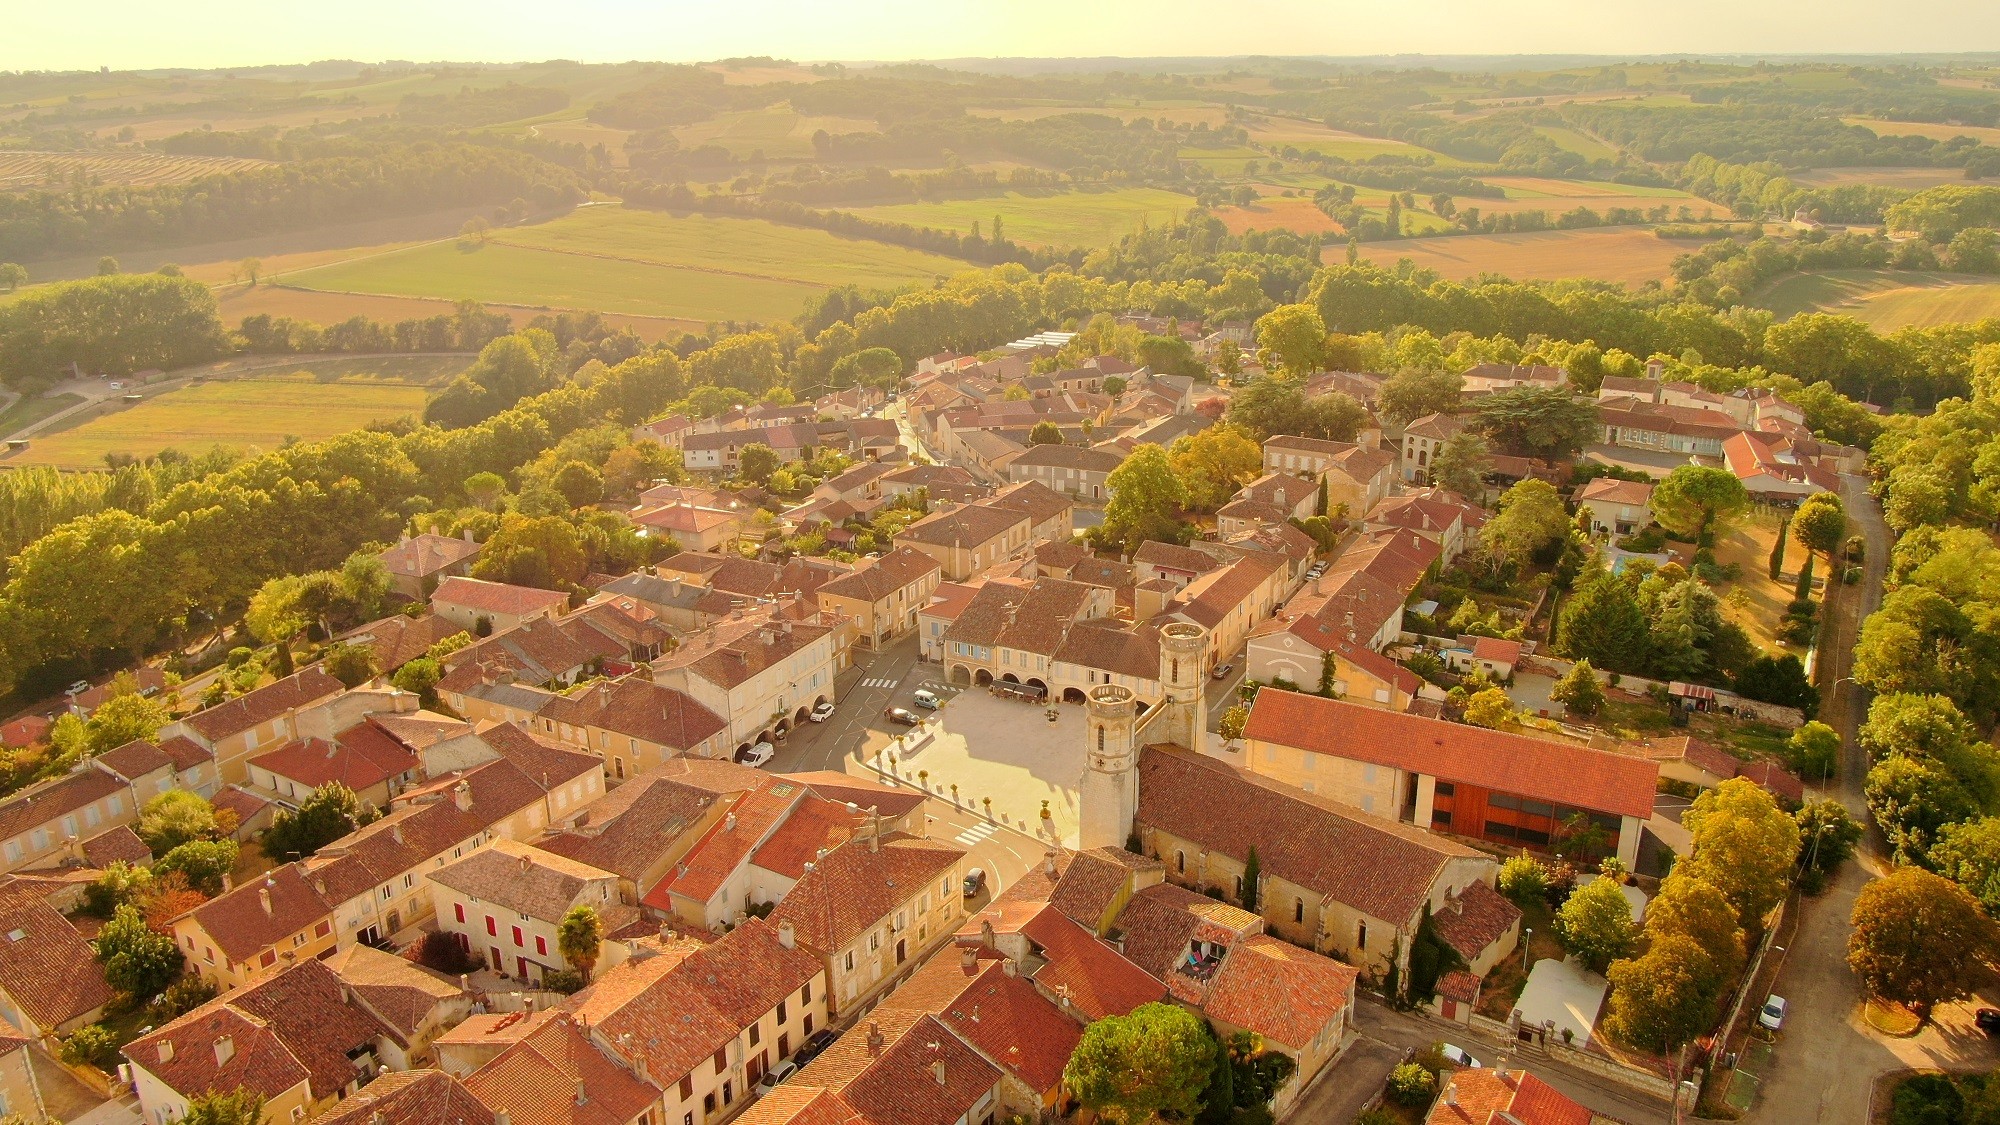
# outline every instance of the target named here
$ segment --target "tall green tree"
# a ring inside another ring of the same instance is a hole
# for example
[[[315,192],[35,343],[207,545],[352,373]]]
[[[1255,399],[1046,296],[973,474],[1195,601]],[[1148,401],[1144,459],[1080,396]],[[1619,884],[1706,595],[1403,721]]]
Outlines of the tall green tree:
[[[1712,974],[1703,980],[1704,987],[1718,994],[1730,986],[1741,971],[1746,958],[1745,936],[1733,905],[1720,890],[1694,874],[1676,869],[1664,880],[1646,909],[1645,933],[1652,941],[1668,934],[1680,934],[1696,942],[1710,958]]]
[[[1377,404],[1384,420],[1392,425],[1400,427],[1429,414],[1451,414],[1459,410],[1463,399],[1464,380],[1462,375],[1441,368],[1424,366],[1405,366],[1385,381],[1378,393]]]
[[[1188,1121],[1200,1111],[1218,1047],[1203,1023],[1187,1009],[1161,1001],[1143,1004],[1126,1015],[1099,1019],[1089,1024],[1064,1069],[1064,1084],[1086,1108],[1117,1125],[1142,1125],[1158,1121]]]
[[[1045,420],[1037,423],[1029,432],[1029,445],[1061,445],[1064,441],[1060,428],[1053,422]]]
[[[1919,1017],[1920,1025],[1928,1023],[1937,1005],[1970,996],[1974,981],[1966,964],[1990,955],[1994,947],[1994,927],[1971,894],[1957,884],[1919,868],[1903,867],[1864,886],[1854,906],[1847,962],[1870,994],[1905,1005]]]
[[[1670,1055],[1708,1029],[1716,1017],[1718,994],[1709,983],[1717,975],[1710,956],[1693,939],[1679,934],[1664,934],[1653,937],[1642,957],[1614,962],[1608,972],[1611,991],[1604,1027],[1615,1040],[1638,1049]]]
[[[191,841],[212,839],[222,832],[216,811],[209,801],[191,790],[171,789],[150,798],[141,811],[134,829],[156,856],[162,856]]]
[[[1748,507],[1749,496],[1740,480],[1728,470],[1690,464],[1678,466],[1653,489],[1650,505],[1655,520],[1665,529],[1690,540],[1728,522]]]
[[[1793,818],[1780,809],[1767,790],[1746,778],[1733,778],[1702,794],[1681,817],[1691,839],[1692,853],[1675,867],[1712,884],[1730,900],[1746,930],[1758,924],[1787,893],[1791,870],[1798,854],[1799,828]]]
[[[377,815],[372,808],[365,806],[352,789],[339,782],[328,782],[315,789],[294,812],[279,811],[261,840],[264,853],[274,860],[310,857],[323,847],[373,821]]]
[[[1484,477],[1491,469],[1493,464],[1485,439],[1476,431],[1466,430],[1453,435],[1440,446],[1431,463],[1432,483],[1477,501],[1483,491]]]
[[[1632,919],[1631,906],[1614,879],[1598,878],[1574,891],[1557,912],[1555,922],[1556,931],[1567,947],[1595,971],[1602,971],[1611,961],[1628,953],[1637,941],[1637,928]]]
[[[1188,491],[1175,471],[1165,450],[1157,444],[1148,443],[1137,446],[1122,464],[1106,477],[1111,496],[1106,506],[1101,534],[1130,552],[1146,541],[1182,542],[1187,531],[1179,516],[1188,504]]]
[[[1476,424],[1495,445],[1510,453],[1549,461],[1568,460],[1598,438],[1598,416],[1595,401],[1573,395],[1567,388],[1518,387],[1484,396],[1474,412]]]
[[[1313,371],[1320,366],[1326,348],[1327,330],[1317,308],[1309,304],[1282,305],[1258,319],[1254,327],[1261,362],[1267,367],[1295,377]]]
[[[578,972],[584,981],[588,981],[599,958],[603,934],[602,921],[597,911],[588,904],[579,904],[568,911],[560,921],[558,929],[558,949],[564,960]]]
[[[1577,581],[1575,589],[1559,610],[1556,645],[1559,654],[1574,659],[1587,659],[1596,667],[1634,674],[1644,669],[1649,653],[1649,625],[1630,586],[1594,560]]]
[[[1263,450],[1248,432],[1231,423],[1224,423],[1175,441],[1169,455],[1173,469],[1185,488],[1189,510],[1212,513],[1229,502],[1240,488],[1262,474]],[[1301,480],[1297,486],[1302,492],[1310,486]]]
[[[1607,700],[1605,694],[1588,659],[1576,661],[1569,671],[1554,684],[1550,691],[1551,699],[1564,705],[1566,711],[1571,714],[1588,717],[1597,714]]]
[[[759,442],[752,442],[741,449],[738,455],[739,473],[743,478],[759,484],[767,482],[781,463],[776,453],[769,445]]]
[[[1480,531],[1480,552],[1497,566],[1510,562],[1553,561],[1548,555],[1563,541],[1570,527],[1570,519],[1559,494],[1546,481],[1530,478],[1511,486],[1499,501],[1498,512]]]
[[[1810,550],[1823,554],[1830,560],[1846,537],[1847,523],[1843,505],[1837,493],[1823,492],[1809,497],[1798,508],[1788,525],[1793,537]]]
[[[149,999],[167,988],[182,971],[183,957],[173,938],[149,928],[137,908],[129,904],[118,906],[93,943],[97,959],[103,967],[106,982],[114,991],[139,1001]]]

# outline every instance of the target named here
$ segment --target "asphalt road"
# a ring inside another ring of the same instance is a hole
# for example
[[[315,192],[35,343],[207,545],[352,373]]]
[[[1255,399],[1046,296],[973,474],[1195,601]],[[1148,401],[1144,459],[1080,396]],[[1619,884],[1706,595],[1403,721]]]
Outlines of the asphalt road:
[[[1395,1011],[1368,998],[1355,1006],[1356,1037],[1336,1064],[1311,1085],[1288,1119],[1312,1125],[1348,1125],[1381,1088],[1388,1075],[1409,1051],[1443,1040],[1462,1047],[1486,1065],[1493,1065],[1502,1054],[1508,1054],[1510,1068],[1525,1068],[1568,1097],[1591,1110],[1634,1125],[1652,1125],[1669,1120],[1666,1105],[1594,1075],[1553,1064],[1543,1057],[1507,1050],[1506,1045],[1463,1027],[1425,1016]]]

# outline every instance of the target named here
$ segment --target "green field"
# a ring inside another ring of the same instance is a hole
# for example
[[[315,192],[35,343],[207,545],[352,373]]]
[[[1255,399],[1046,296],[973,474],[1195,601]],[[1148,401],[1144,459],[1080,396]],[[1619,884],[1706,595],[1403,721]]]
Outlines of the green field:
[[[0,411],[0,437],[9,436],[21,429],[83,401],[82,396],[66,393],[49,397],[37,396],[19,398],[4,411]]]
[[[0,462],[7,465],[52,465],[64,468],[102,468],[106,454],[151,455],[170,447],[196,452],[215,446],[273,449],[290,439],[316,440],[421,411],[431,387],[466,368],[470,356],[311,361],[288,372],[281,369],[204,382],[159,394],[135,405],[107,404],[71,428],[32,437],[29,448]]]
[[[1886,270],[1840,270],[1814,274],[1798,274],[1783,278],[1757,296],[1753,303],[1773,311],[1782,319],[1807,311],[1835,312],[1855,317],[1883,332],[1902,327],[1974,322],[2000,316],[2000,282],[1978,275]]]
[[[469,298],[491,303],[592,310],[669,318],[698,324],[726,320],[777,321],[798,315],[815,296],[839,284],[881,289],[924,282],[968,268],[965,262],[918,251],[758,220],[629,210],[614,206],[587,207],[550,223],[496,231],[485,245],[441,242],[287,275],[284,283],[308,289],[454,299]]]
[[[868,218],[967,232],[975,222],[988,234],[995,214],[1002,216],[1007,238],[1028,245],[1104,247],[1137,230],[1143,222],[1157,227],[1193,209],[1194,201],[1187,196],[1148,187],[1099,192],[1074,192],[1045,196],[1005,195],[941,201],[897,204],[849,209]]]
[[[816,155],[811,140],[815,132],[823,130],[831,134],[842,134],[878,131],[874,121],[853,118],[802,116],[784,105],[759,109],[724,112],[709,120],[675,129],[675,135],[684,149],[713,144],[726,149],[739,158],[747,158],[760,151],[766,158],[809,159]]]

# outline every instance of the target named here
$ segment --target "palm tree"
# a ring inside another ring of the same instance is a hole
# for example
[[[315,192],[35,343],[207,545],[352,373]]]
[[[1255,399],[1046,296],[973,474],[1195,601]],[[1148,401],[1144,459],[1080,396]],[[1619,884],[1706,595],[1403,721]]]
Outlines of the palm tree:
[[[602,922],[594,908],[586,904],[580,904],[568,911],[559,923],[558,938],[558,950],[565,961],[577,970],[584,982],[588,982],[598,958],[602,935]]]

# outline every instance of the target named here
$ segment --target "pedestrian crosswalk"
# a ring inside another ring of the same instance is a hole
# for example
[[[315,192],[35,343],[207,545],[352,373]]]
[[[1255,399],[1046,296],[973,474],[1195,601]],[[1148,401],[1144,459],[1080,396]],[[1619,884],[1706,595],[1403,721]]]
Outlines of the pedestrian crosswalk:
[[[894,687],[898,681],[892,678],[877,678],[863,679],[861,687],[870,689]]]
[[[997,829],[992,823],[980,823],[957,834],[954,839],[958,845],[969,848],[982,842],[997,833]]]

